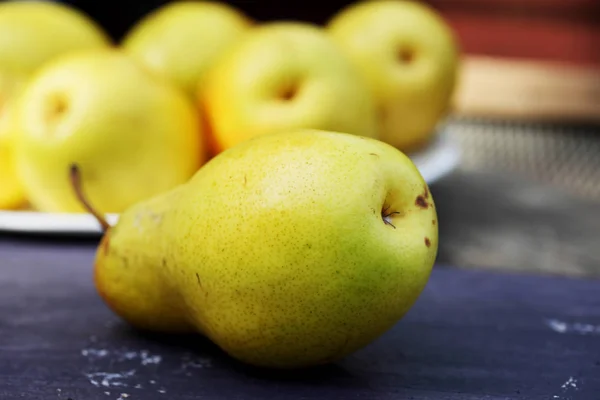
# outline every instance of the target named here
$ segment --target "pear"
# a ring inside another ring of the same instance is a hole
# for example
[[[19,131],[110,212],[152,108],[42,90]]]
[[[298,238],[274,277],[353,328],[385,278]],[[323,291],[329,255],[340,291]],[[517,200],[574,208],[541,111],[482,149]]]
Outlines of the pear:
[[[111,46],[111,39],[102,28],[87,15],[73,7],[55,2],[35,1],[8,1],[0,3],[0,59],[0,69],[29,74],[35,72],[40,66],[58,56],[70,52]]]
[[[11,209],[23,207],[26,203],[25,193],[17,173],[15,162],[13,129],[15,102],[21,89],[27,81],[40,67],[54,58],[69,52],[95,48],[104,48],[110,46],[110,39],[102,29],[86,15],[72,7],[54,2],[38,1],[8,1],[0,3],[0,209]]]
[[[456,90],[460,67],[460,47],[452,28],[436,10],[425,2],[406,0],[374,0],[355,2],[341,9],[327,24],[326,29],[339,47],[360,71],[362,77],[366,79],[375,98],[379,110],[380,140],[387,142],[405,152],[412,152],[427,145],[434,136],[438,127],[451,110],[453,95]]]
[[[123,49],[153,70],[163,74],[191,96],[195,95],[208,70],[229,47],[243,36],[253,24],[252,20],[240,11],[224,3],[209,1],[179,1],[167,4],[148,14],[129,31],[122,42]]]
[[[209,145],[212,152],[217,153],[255,136],[295,129],[315,129],[337,131],[378,138],[375,102],[366,83],[362,80],[359,72],[336,45],[323,28],[313,24],[293,21],[277,21],[264,24],[255,28],[229,49],[210,70],[204,86],[197,99],[199,106],[204,112],[209,130]]]
[[[115,313],[139,329],[174,332],[197,332],[206,336],[233,357],[248,364],[274,368],[296,368],[334,362],[374,341],[407,313],[427,283],[437,253],[438,239],[436,211],[428,186],[411,160],[400,151],[378,140],[345,133],[314,130],[293,130],[252,138],[215,156],[187,182],[167,192],[132,206],[122,214],[116,225],[108,228],[97,251],[95,263],[95,284],[99,294]]]
[[[200,122],[192,103],[184,94],[163,77],[148,70],[119,49],[97,49],[72,53],[55,59],[39,70],[35,77],[28,82],[15,106],[15,161],[19,178],[33,207],[44,212],[71,213],[84,211],[71,190],[70,183],[64,173],[71,163],[80,163],[84,169],[83,178],[91,198],[102,213],[118,213],[135,203],[170,189],[186,181],[195,173],[206,159]]]
[[[26,79],[23,74],[8,73],[0,71],[0,209],[17,209],[25,206],[26,200],[23,188],[17,174],[14,159],[14,113],[15,93],[19,91]]]

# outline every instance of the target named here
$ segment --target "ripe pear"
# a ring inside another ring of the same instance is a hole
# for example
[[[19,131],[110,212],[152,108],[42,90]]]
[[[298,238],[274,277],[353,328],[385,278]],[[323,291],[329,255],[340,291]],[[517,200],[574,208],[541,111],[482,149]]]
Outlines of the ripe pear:
[[[95,283],[99,294],[114,312],[133,325],[143,329],[176,332],[198,332],[206,336],[234,358],[253,365],[276,368],[294,368],[333,362],[370,343],[391,327],[410,309],[427,282],[437,253],[438,239],[436,211],[428,186],[411,160],[400,151],[378,140],[345,133],[311,130],[292,130],[257,137],[224,151],[209,161],[187,182],[170,191],[130,207],[105,234],[98,249],[95,262]]]
[[[69,52],[110,46],[112,40],[89,16],[70,6],[55,2],[35,1],[8,1],[0,3],[0,70],[5,70],[29,74],[35,72],[40,66],[58,56]]]
[[[437,11],[423,2],[407,0],[375,0],[356,2],[339,11],[327,24],[327,31],[368,82],[379,109],[380,139],[406,152],[411,152],[426,145],[435,134],[438,126],[444,117],[450,112],[452,99],[457,82],[460,63],[460,50],[452,29]]]
[[[200,94],[198,100],[210,127],[211,149],[215,154],[255,136],[294,129],[317,129],[338,131],[376,138],[378,134],[374,100],[359,72],[343,54],[322,28],[308,23],[284,21],[266,23],[252,30],[226,52],[209,72],[204,89]]]
[[[17,176],[16,167],[14,160],[14,106],[16,94],[23,85],[26,79],[24,75],[20,74],[10,74],[0,71],[0,209],[15,209],[23,207],[26,203],[26,200],[23,188]]]
[[[146,16],[128,32],[122,42],[123,49],[150,68],[165,75],[191,96],[195,95],[207,71],[227,48],[237,41],[253,24],[251,19],[238,10],[224,3],[209,1],[183,1],[166,4]]]
[[[119,213],[132,204],[170,189],[188,180],[204,162],[205,154],[199,119],[191,101],[166,79],[151,72],[118,49],[104,49],[71,53],[47,63],[25,87],[15,107],[15,155],[18,174],[33,207],[44,212],[79,212],[83,211],[64,172],[71,163],[78,163],[84,168],[83,179],[91,198],[101,213]]]
[[[13,146],[14,139],[13,124],[13,114],[15,99],[26,81],[44,64],[54,58],[68,52],[109,46],[110,40],[100,27],[87,16],[74,8],[59,3],[42,1],[8,1],[0,3],[0,209],[21,208],[26,202],[25,195],[16,171]]]

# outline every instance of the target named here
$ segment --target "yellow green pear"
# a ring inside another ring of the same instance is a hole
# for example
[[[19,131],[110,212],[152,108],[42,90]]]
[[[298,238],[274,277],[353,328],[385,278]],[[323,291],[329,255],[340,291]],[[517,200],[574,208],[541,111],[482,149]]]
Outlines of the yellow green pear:
[[[112,42],[105,32],[88,16],[75,8],[57,2],[47,1],[5,1],[0,4],[0,70],[6,70],[29,74],[33,72],[46,62],[61,54],[68,52],[109,46]]]
[[[170,191],[133,206],[123,213],[115,226],[108,228],[97,251],[95,263],[95,283],[100,295],[114,312],[136,327],[156,331],[197,332],[206,336],[234,358],[253,365],[278,368],[294,368],[333,362],[367,345],[393,326],[412,306],[426,284],[436,257],[438,242],[436,209],[427,185],[413,163],[402,152],[380,141],[351,134],[313,130],[293,130],[256,137],[223,152],[210,160],[187,182]]]
[[[343,9],[328,22],[327,30],[346,55],[360,70],[364,78],[368,81],[378,106],[381,131],[380,139],[404,151],[411,151],[427,144],[434,134],[441,120],[449,113],[456,84],[460,58],[458,45],[451,29],[446,22],[433,8],[419,1],[405,0],[375,0],[357,2]]]
[[[205,153],[198,116],[191,101],[178,89],[165,79],[149,71],[123,52],[115,49],[106,49],[72,53],[45,65],[25,87],[16,107],[16,129],[15,152],[18,173],[30,201],[37,210],[49,212],[79,212],[83,210],[71,187],[67,171],[70,163],[79,163],[84,169],[83,180],[91,198],[101,213],[119,213],[132,204],[167,190],[188,180],[204,162]]]
[[[26,79],[24,75],[10,74],[0,70],[0,209],[15,209],[23,207],[27,201],[21,184],[17,176],[13,150],[14,136],[14,119],[13,106],[15,102],[16,93],[23,85]]]
[[[378,135],[374,101],[365,82],[361,78],[359,72],[342,53],[322,28],[308,23],[283,21],[266,23],[252,30],[233,46],[210,70],[204,89],[198,100],[209,125],[212,150],[216,153],[259,135],[300,128],[339,131],[369,137]]]
[[[164,74],[190,95],[194,96],[207,71],[223,52],[243,35],[252,26],[253,21],[238,10],[224,3],[209,1],[179,1],[166,4],[147,15],[129,31],[122,43],[123,49],[153,70]]]
[[[110,46],[110,38],[88,16],[73,8],[59,3],[43,1],[5,1],[0,4],[0,209],[10,209],[22,207],[27,202],[16,172],[13,150],[12,114],[13,106],[19,90],[34,72],[45,63],[62,54],[72,51]]]

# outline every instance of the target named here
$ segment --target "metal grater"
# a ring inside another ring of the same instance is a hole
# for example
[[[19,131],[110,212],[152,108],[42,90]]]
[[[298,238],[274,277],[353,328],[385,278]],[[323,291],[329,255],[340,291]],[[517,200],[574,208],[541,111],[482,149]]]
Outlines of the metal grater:
[[[593,126],[489,120],[457,117],[449,120],[447,127],[451,137],[459,143],[463,154],[460,168],[466,170],[494,170],[516,174],[561,188],[577,196],[600,202],[600,126]]]

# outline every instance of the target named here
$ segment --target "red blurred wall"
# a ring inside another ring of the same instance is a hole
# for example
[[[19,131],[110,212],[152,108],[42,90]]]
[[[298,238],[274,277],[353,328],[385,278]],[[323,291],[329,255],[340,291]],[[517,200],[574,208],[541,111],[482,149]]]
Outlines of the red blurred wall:
[[[507,57],[559,61],[587,65],[600,66],[600,0],[424,0],[439,10],[455,30],[466,53]]]

